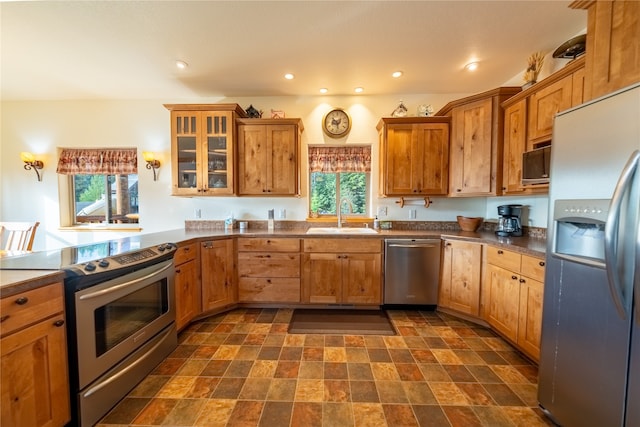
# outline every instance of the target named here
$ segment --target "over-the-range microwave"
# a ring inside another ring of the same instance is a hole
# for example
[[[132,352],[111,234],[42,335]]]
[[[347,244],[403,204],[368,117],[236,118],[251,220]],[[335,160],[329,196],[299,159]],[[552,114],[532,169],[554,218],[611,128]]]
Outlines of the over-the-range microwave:
[[[550,165],[551,145],[525,152],[523,153],[522,174],[522,185],[543,184],[548,184],[550,177]]]

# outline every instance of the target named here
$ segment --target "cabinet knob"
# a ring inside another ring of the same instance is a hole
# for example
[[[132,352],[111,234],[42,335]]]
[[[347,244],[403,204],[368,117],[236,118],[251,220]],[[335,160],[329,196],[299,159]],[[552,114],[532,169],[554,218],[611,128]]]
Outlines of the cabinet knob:
[[[18,305],[24,305],[28,302],[28,298],[26,297],[20,297],[15,300],[15,303]]]
[[[59,327],[63,326],[65,322],[63,322],[65,321],[61,319],[59,320],[58,320],[54,322],[54,326]]]
[[[457,190],[456,188],[456,192],[461,192],[462,190],[458,188]]]
[[[181,271],[179,268],[175,270],[175,273],[179,274]]]
[[[526,280],[524,279],[520,279],[519,282],[522,283],[526,283]]]
[[[518,279],[517,278],[517,276],[514,275],[510,277],[513,279],[514,280]]]
[[[504,253],[502,250],[498,250],[497,253],[498,254],[500,255]]]
[[[544,267],[545,266],[545,262],[544,261],[540,261],[539,264],[540,266]]]

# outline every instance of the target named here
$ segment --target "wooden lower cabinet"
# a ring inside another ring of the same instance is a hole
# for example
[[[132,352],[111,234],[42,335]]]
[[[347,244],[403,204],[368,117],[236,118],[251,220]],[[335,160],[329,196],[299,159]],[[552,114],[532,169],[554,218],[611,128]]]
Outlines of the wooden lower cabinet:
[[[237,297],[236,287],[234,281],[234,244],[232,238],[227,239],[208,241],[202,242],[200,248],[201,272],[202,311],[205,312],[221,308],[235,304]]]
[[[304,243],[303,266],[303,292],[302,299],[304,303],[319,304],[381,305],[382,299],[381,262],[382,264],[381,241],[377,239],[305,239]]]
[[[238,271],[239,303],[299,303],[301,299],[300,278],[301,273],[300,258],[300,239],[294,238],[239,238],[237,251]]]
[[[176,303],[176,328],[179,330],[185,326],[201,312],[201,290],[199,268],[198,246],[195,242],[178,248],[174,256],[175,270],[175,278],[174,283]]]
[[[485,317],[488,323],[525,353],[536,361],[539,359],[544,285],[544,260],[534,257],[517,253],[499,248],[488,246],[485,280],[483,287],[483,299],[485,306]]]
[[[0,426],[63,426],[70,420],[69,387],[67,371],[67,354],[63,292],[63,283],[55,283],[47,286],[2,299],[2,314],[5,320],[20,319],[19,323],[2,323],[0,327],[0,358],[1,362],[0,379],[1,396],[0,405]]]
[[[474,316],[479,316],[481,275],[482,255],[482,244],[451,240],[445,240],[443,244],[443,254],[438,306],[451,309],[466,314]]]

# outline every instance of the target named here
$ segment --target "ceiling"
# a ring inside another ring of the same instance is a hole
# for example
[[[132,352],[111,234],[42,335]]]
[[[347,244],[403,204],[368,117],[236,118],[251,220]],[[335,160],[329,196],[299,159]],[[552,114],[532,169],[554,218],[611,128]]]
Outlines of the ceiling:
[[[569,9],[569,1],[449,1],[59,1],[0,2],[0,95],[3,100],[42,99],[165,99],[256,96],[317,96],[321,87],[329,88],[328,96],[352,94],[356,86],[363,86],[365,95],[437,93],[474,93],[502,85],[524,71],[529,54],[538,51],[548,53],[586,28],[586,11]],[[464,64],[476,59],[481,67],[473,73],[464,70]],[[184,70],[176,69],[175,60],[184,60],[189,66]],[[391,73],[397,70],[405,72],[402,77],[393,80]],[[294,73],[294,80],[284,80],[284,73]]]

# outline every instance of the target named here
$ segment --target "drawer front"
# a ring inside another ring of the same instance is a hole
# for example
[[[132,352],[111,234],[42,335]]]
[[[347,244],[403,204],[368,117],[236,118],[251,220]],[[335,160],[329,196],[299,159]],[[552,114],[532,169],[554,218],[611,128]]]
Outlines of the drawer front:
[[[494,265],[499,266],[508,270],[518,273],[520,272],[521,264],[521,254],[500,248],[489,246],[487,248],[487,262]]]
[[[285,252],[300,252],[300,239],[288,238],[239,238],[237,242],[239,252],[252,251],[262,251]]]
[[[242,302],[300,302],[300,296],[301,290],[299,278],[259,278],[241,277],[239,280],[239,301]]]
[[[521,274],[528,277],[540,282],[544,282],[545,266],[545,260],[543,259],[525,255],[522,255],[522,259]]]
[[[308,239],[304,239],[304,252],[320,252],[343,253],[382,253],[382,241],[378,239],[346,238],[325,239],[317,238],[312,238]]]
[[[300,277],[300,253],[266,253],[242,252],[238,254],[238,275],[240,278],[245,277]]]
[[[56,314],[64,311],[63,287],[62,283],[56,283],[47,286],[4,298],[0,302],[0,335],[5,335]]]
[[[196,259],[197,255],[197,250],[198,246],[196,242],[188,245],[178,247],[175,253],[174,258],[174,263],[176,266],[185,262]]]

